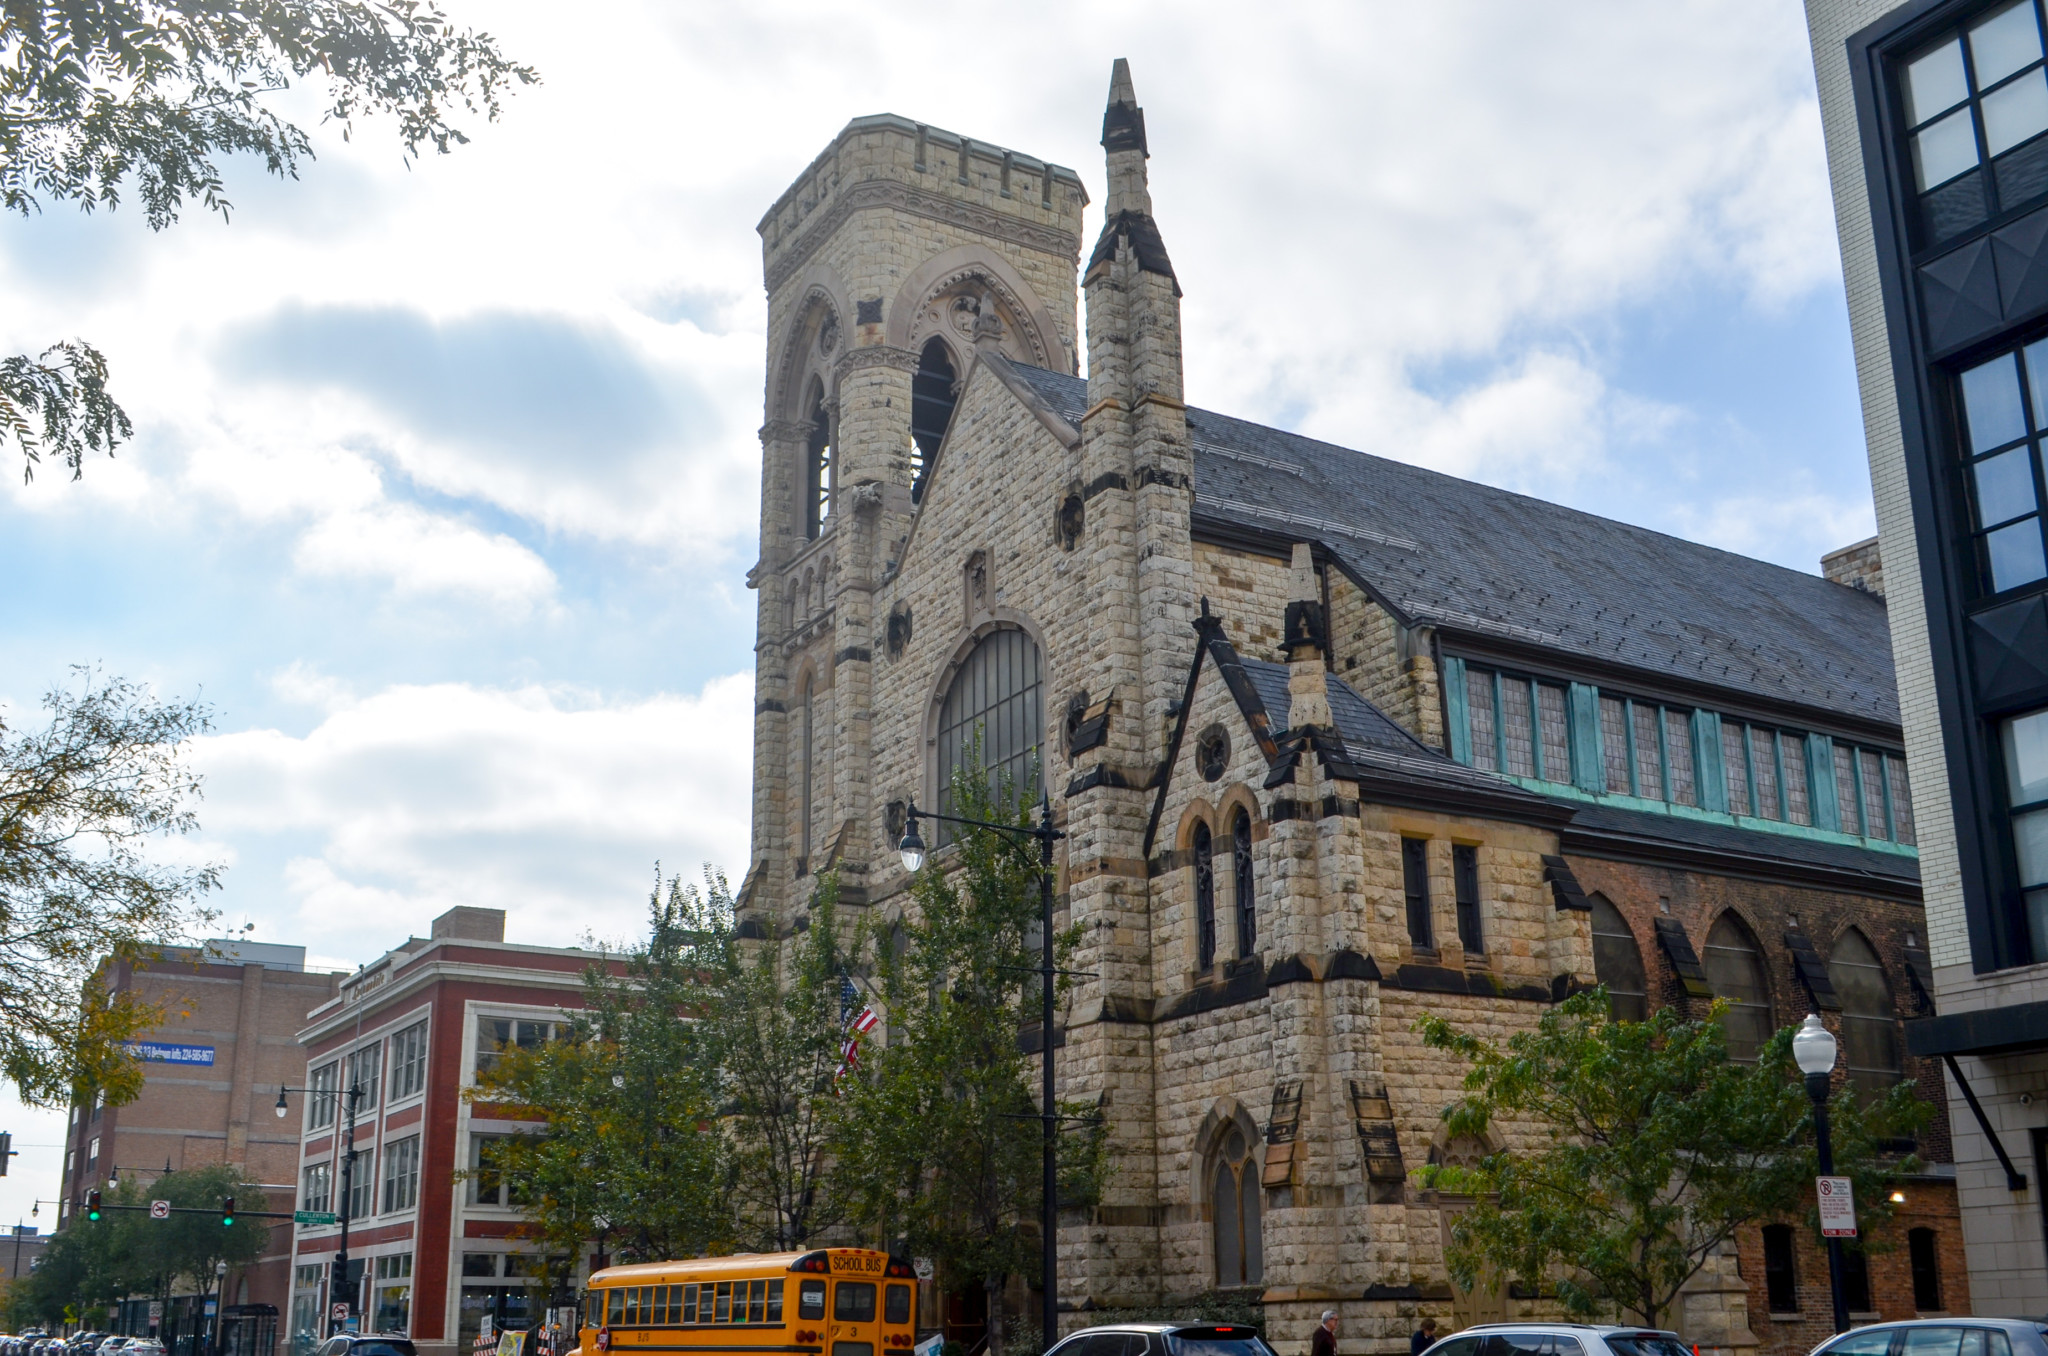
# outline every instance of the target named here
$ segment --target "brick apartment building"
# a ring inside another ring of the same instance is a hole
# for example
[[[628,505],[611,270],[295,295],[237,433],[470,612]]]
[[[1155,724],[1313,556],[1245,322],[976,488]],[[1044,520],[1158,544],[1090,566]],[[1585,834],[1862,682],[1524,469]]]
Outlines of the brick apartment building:
[[[75,1105],[71,1108],[60,1191],[59,1229],[70,1226],[86,1193],[116,1177],[152,1179],[164,1172],[224,1163],[240,1164],[248,1180],[266,1187],[266,1203],[242,1202],[243,1210],[291,1210],[297,1137],[277,1122],[272,1110],[277,1088],[302,1071],[296,1035],[310,1010],[333,997],[342,975],[306,971],[304,947],[220,940],[195,948],[172,948],[150,961],[113,963],[103,975],[109,990],[163,1005],[164,1021],[133,1043],[146,1075],[138,1099],[123,1106]],[[273,1230],[271,1250],[256,1263],[228,1276],[224,1299],[228,1304],[284,1306],[290,1289],[288,1230]],[[174,1297],[161,1329],[167,1337],[191,1329],[197,1297]]]
[[[312,1092],[292,1095],[299,1209],[345,1214],[349,1221],[347,1289],[333,1294],[340,1226],[297,1226],[289,1323],[290,1350],[303,1353],[330,1330],[330,1306],[347,1300],[363,1330],[408,1333],[426,1356],[466,1350],[488,1314],[496,1327],[525,1327],[537,1317],[543,1267],[513,1236],[523,1217],[500,1186],[456,1176],[486,1155],[491,1138],[523,1128],[488,1105],[466,1105],[461,1095],[480,1064],[508,1045],[532,1045],[552,1037],[566,1008],[580,1007],[589,951],[506,944],[502,910],[458,906],[433,921],[428,939],[411,938],[340,982],[338,994],[310,1014],[298,1036],[303,1048],[292,1082]],[[354,1165],[347,1201],[341,1192],[351,1085],[361,1090],[354,1107]]]

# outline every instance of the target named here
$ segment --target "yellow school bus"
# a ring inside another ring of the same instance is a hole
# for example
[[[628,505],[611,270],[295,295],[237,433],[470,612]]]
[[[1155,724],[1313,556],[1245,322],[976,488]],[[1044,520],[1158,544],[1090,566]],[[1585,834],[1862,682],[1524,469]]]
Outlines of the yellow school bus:
[[[907,1356],[914,1343],[917,1279],[912,1266],[883,1252],[852,1248],[829,1248],[800,1253],[758,1254],[616,1266],[596,1272],[589,1281],[578,1350],[586,1356],[609,1352],[789,1353],[798,1356]]]

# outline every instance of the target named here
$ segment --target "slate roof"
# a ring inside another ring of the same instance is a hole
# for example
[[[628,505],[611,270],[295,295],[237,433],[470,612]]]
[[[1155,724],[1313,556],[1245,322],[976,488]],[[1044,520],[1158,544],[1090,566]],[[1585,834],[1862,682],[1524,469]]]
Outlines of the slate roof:
[[[1191,407],[1197,515],[1318,540],[1406,621],[1542,648],[1754,697],[1895,725],[1900,721],[1885,608],[1879,599],[1818,577],[1525,496]],[[1050,406],[1077,427],[1087,402],[1084,379],[1019,365],[1017,372]]]

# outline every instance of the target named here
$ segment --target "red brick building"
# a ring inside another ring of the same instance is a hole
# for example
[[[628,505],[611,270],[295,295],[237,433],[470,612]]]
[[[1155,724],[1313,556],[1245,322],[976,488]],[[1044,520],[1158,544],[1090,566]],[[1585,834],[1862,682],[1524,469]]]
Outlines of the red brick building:
[[[117,1177],[151,1180],[164,1172],[224,1163],[240,1164],[248,1180],[266,1186],[266,1202],[241,1201],[242,1210],[291,1211],[298,1137],[279,1124],[271,1110],[279,1084],[296,1080],[303,1068],[296,1037],[309,1011],[335,995],[341,974],[306,972],[304,947],[215,940],[201,948],[175,948],[146,963],[113,963],[103,976],[109,990],[163,1005],[165,1020],[132,1043],[146,1074],[141,1096],[124,1106],[76,1105],[71,1108],[61,1187],[59,1229],[72,1226],[85,1193]],[[227,1278],[224,1299],[230,1305],[273,1305],[281,1313],[289,1297],[289,1228],[272,1230],[269,1254]],[[191,1331],[198,1320],[196,1296],[174,1296],[161,1329],[167,1338]],[[130,1313],[122,1318],[141,1332],[147,1317]]]
[[[347,1215],[349,1275],[346,1289],[336,1295],[333,1274],[341,1226],[297,1227],[287,1350],[302,1352],[327,1333],[333,1304],[351,1302],[362,1329],[408,1333],[428,1356],[466,1351],[487,1313],[497,1327],[523,1327],[534,1320],[542,1261],[512,1237],[522,1217],[502,1186],[456,1176],[477,1164],[492,1138],[522,1128],[487,1105],[466,1105],[461,1095],[480,1064],[508,1045],[531,1046],[554,1036],[565,1010],[581,1006],[585,971],[595,958],[589,951],[506,944],[502,910],[457,907],[433,921],[428,939],[411,938],[342,981],[337,996],[312,1012],[300,1032],[301,1056],[289,1105],[297,1147],[298,1209]],[[340,1153],[347,1138],[350,1087],[355,1085],[354,1162],[346,1201]]]

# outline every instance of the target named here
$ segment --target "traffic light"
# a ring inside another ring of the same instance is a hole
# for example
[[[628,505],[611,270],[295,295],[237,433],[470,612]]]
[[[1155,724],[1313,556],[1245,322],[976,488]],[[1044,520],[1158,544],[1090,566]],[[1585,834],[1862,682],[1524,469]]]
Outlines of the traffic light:
[[[233,1196],[223,1199],[222,1210],[222,1222],[225,1227],[234,1225],[235,1204]]]
[[[101,1203],[101,1193],[97,1190],[92,1190],[87,1193],[86,1210],[86,1216],[89,1221],[98,1221],[102,1218]]]

